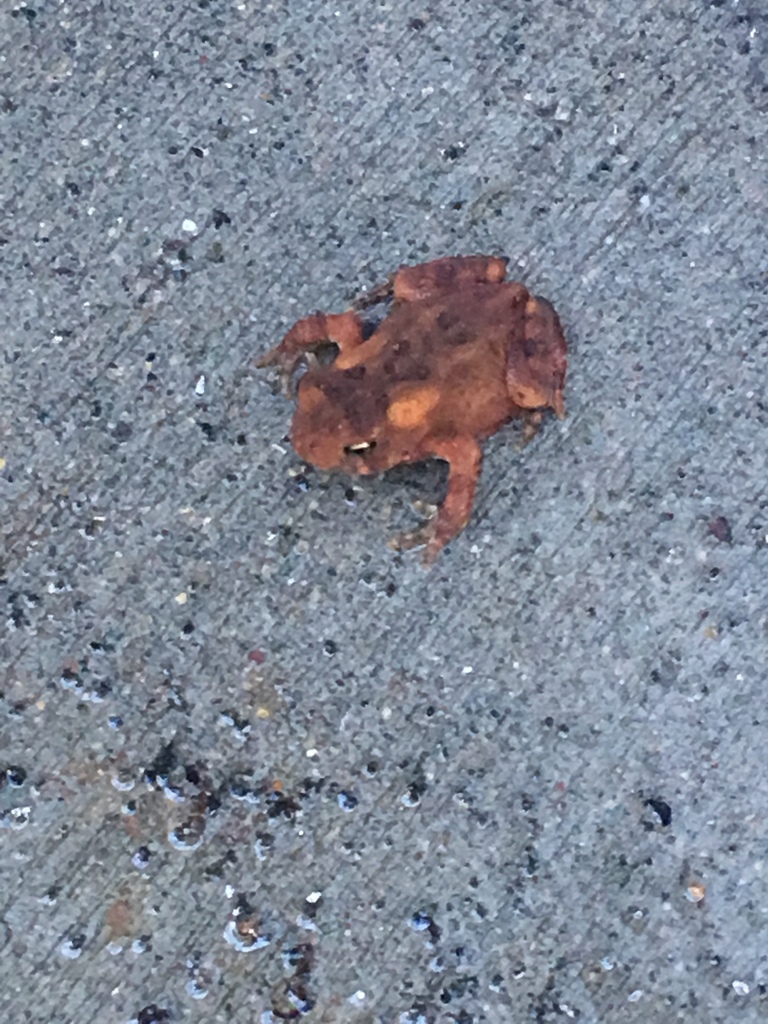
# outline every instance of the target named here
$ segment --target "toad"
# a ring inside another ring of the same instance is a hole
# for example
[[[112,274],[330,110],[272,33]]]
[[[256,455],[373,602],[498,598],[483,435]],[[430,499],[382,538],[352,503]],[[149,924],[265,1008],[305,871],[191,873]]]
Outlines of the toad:
[[[444,257],[421,265],[401,267],[385,284],[370,291],[341,314],[315,313],[296,322],[279,344],[258,360],[257,366],[277,365],[289,392],[294,373],[303,359],[308,367],[299,380],[290,440],[299,456],[319,469],[366,475],[383,471],[400,464],[436,458],[449,463],[447,494],[435,517],[421,528],[392,542],[398,549],[425,543],[424,562],[428,565],[469,520],[481,463],[480,443],[516,416],[525,420],[524,441],[535,435],[547,408],[564,417],[563,389],[566,371],[566,343],[556,312],[546,300],[530,294],[522,284],[505,280],[507,259],[483,256]],[[390,312],[367,338],[360,310],[391,298]],[[313,353],[330,342],[338,348],[334,361],[322,365]]]

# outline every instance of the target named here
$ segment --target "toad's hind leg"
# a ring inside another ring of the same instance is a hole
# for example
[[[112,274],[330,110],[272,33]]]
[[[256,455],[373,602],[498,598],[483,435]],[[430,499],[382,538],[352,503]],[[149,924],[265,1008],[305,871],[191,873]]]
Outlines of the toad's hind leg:
[[[529,296],[525,306],[522,339],[517,335],[510,340],[507,349],[507,363],[506,380],[509,397],[516,406],[524,410],[553,409],[560,419],[565,415],[563,393],[567,364],[567,350],[565,338],[557,314],[549,302],[539,297]],[[535,431],[537,424],[531,418],[530,425]]]
[[[394,277],[393,286],[393,294],[396,302],[413,301],[451,292],[463,285],[489,283],[499,283],[505,279],[507,259],[487,256],[468,256],[464,257],[443,257],[421,265],[401,268]]]
[[[505,279],[507,259],[498,257],[470,256],[466,257],[443,257],[424,264],[403,267],[384,282],[359,297],[353,304],[354,309],[361,310],[394,297],[396,302],[408,302],[450,292],[463,284],[480,283],[499,283]]]
[[[280,343],[262,356],[255,364],[259,367],[277,365],[285,387],[289,388],[293,373],[301,360],[329,342],[337,345],[340,353],[345,354],[355,349],[363,342],[362,323],[358,315],[351,310],[341,314],[326,314],[318,312],[300,320],[290,329]]]

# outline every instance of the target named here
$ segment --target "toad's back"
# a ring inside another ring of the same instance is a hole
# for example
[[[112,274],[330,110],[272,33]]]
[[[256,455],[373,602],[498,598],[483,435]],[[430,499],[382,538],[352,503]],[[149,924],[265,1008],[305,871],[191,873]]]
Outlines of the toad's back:
[[[466,433],[478,437],[490,435],[517,410],[511,406],[506,382],[509,348],[522,344],[525,305],[529,296],[523,285],[509,282],[462,287],[455,292],[397,305],[368,341],[335,363],[340,370],[364,363],[367,373],[381,382],[391,401],[396,402],[413,390],[427,387],[435,393],[437,400],[430,417],[430,430],[445,434]]]

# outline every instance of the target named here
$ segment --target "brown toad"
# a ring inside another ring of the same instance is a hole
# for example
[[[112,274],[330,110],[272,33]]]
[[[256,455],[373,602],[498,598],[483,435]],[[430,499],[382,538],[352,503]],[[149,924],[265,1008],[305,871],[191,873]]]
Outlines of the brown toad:
[[[469,522],[481,460],[480,443],[513,417],[526,418],[525,438],[533,437],[547,407],[564,417],[563,391],[566,371],[566,343],[556,312],[546,300],[531,295],[522,284],[505,280],[506,260],[494,256],[445,257],[421,265],[401,268],[390,280],[358,301],[354,308],[340,314],[316,313],[298,321],[279,344],[260,359],[258,366],[277,365],[287,383],[304,357],[309,367],[299,381],[290,440],[301,458],[321,469],[368,475],[399,465],[437,457],[449,463],[447,494],[435,517],[420,530],[396,542],[399,547],[425,543],[426,564]],[[370,337],[365,338],[358,310],[392,297],[392,308]],[[334,362],[321,366],[310,354],[330,341],[339,348]]]

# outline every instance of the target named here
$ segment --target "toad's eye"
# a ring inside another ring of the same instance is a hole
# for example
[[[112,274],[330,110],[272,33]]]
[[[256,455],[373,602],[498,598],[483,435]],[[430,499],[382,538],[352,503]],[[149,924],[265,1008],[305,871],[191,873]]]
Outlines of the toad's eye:
[[[344,450],[346,454],[354,453],[359,454],[370,451],[376,447],[376,442],[374,441],[366,442],[368,441],[365,441],[345,446]]]

